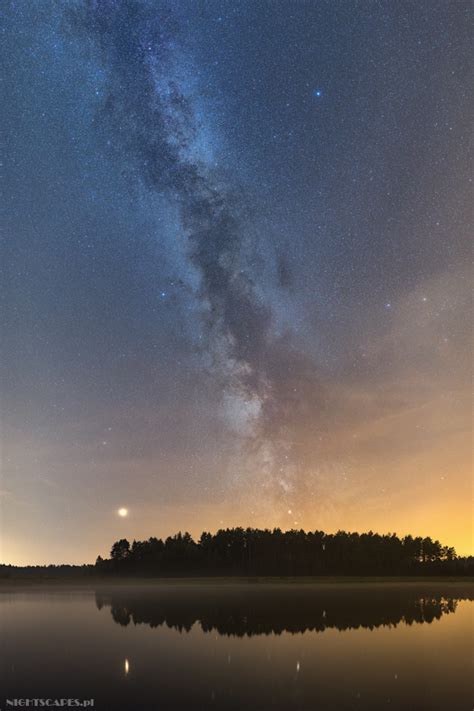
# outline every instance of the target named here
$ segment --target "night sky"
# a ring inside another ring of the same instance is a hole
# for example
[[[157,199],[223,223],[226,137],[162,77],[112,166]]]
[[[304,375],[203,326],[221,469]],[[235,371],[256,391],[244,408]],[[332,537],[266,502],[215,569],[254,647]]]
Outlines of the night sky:
[[[167,4],[157,0],[22,0],[4,3],[2,56],[6,75],[2,105],[4,195],[2,265],[2,396],[1,559],[10,563],[92,562],[118,538],[139,539],[236,525],[429,534],[467,554],[471,549],[470,390],[470,122],[473,104],[469,94],[470,4],[461,0],[376,1],[340,0],[184,0]]]

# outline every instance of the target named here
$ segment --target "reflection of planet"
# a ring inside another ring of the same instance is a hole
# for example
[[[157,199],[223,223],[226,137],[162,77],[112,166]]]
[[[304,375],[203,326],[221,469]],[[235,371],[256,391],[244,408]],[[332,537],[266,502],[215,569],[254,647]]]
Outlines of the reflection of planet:
[[[126,508],[119,508],[118,511],[118,515],[122,517],[126,517],[128,514],[128,509]]]

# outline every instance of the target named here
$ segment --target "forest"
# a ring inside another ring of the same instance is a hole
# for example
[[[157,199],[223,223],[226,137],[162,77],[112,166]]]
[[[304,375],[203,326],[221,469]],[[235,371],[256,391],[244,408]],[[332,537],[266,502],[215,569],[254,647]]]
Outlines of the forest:
[[[95,564],[71,565],[67,564],[19,566],[0,564],[0,579],[30,578],[63,579],[86,577],[175,577],[238,576],[261,577],[324,576],[474,576],[474,556],[459,557],[454,549],[428,537],[398,536],[394,533],[380,534],[371,531],[362,534],[342,531],[332,534],[317,531],[245,528],[222,528],[215,533],[203,532],[197,541],[187,532],[180,532],[163,540],[153,536],[145,541],[121,539],[113,543],[109,558],[97,557]]]
[[[164,540],[152,537],[144,541],[122,539],[113,543],[109,559],[97,558],[95,567],[98,572],[111,575],[184,576],[228,575],[259,576],[375,575],[423,575],[428,574],[465,575],[474,573],[473,558],[458,558],[454,548],[442,545],[437,539],[408,536],[401,538],[394,534],[381,535],[373,532],[359,534],[340,531],[332,535],[321,531],[307,532],[303,530],[237,528],[219,529],[215,534],[204,532],[196,542],[189,533],[179,533]]]

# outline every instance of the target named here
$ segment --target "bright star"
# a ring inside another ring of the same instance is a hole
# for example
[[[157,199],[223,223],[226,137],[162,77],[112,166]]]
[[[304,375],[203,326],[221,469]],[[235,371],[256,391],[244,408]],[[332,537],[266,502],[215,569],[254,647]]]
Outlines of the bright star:
[[[320,97],[322,96],[322,91],[318,89],[313,92],[314,96],[319,98]]]
[[[119,508],[117,512],[120,517],[127,517],[128,515],[128,509],[126,508]]]

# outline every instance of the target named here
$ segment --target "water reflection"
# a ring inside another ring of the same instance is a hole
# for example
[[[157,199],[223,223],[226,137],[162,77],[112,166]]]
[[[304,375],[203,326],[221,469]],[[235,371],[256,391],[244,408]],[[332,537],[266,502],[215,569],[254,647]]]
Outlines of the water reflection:
[[[186,589],[171,586],[155,590],[116,590],[96,592],[96,604],[99,609],[109,607],[113,621],[122,626],[145,624],[153,628],[164,626],[188,633],[196,624],[204,633],[213,631],[219,634],[236,637],[313,631],[320,632],[332,628],[343,630],[362,628],[373,629],[383,626],[395,627],[400,624],[407,625],[429,623],[455,611],[459,597],[442,595],[442,593],[398,588],[354,589],[350,591],[343,588],[319,589],[312,587],[295,589],[290,586],[271,587],[271,595],[265,586],[255,586],[209,589],[196,586]]]
[[[2,642],[0,658],[0,706],[6,708],[6,698],[93,698],[96,711],[180,711],[198,710],[235,711],[245,708],[259,711],[378,711],[382,708],[434,711],[472,709],[472,637],[473,587],[470,583],[368,584],[341,585],[173,583],[165,581],[143,585],[103,584],[95,590],[53,587],[0,593],[0,627]]]

